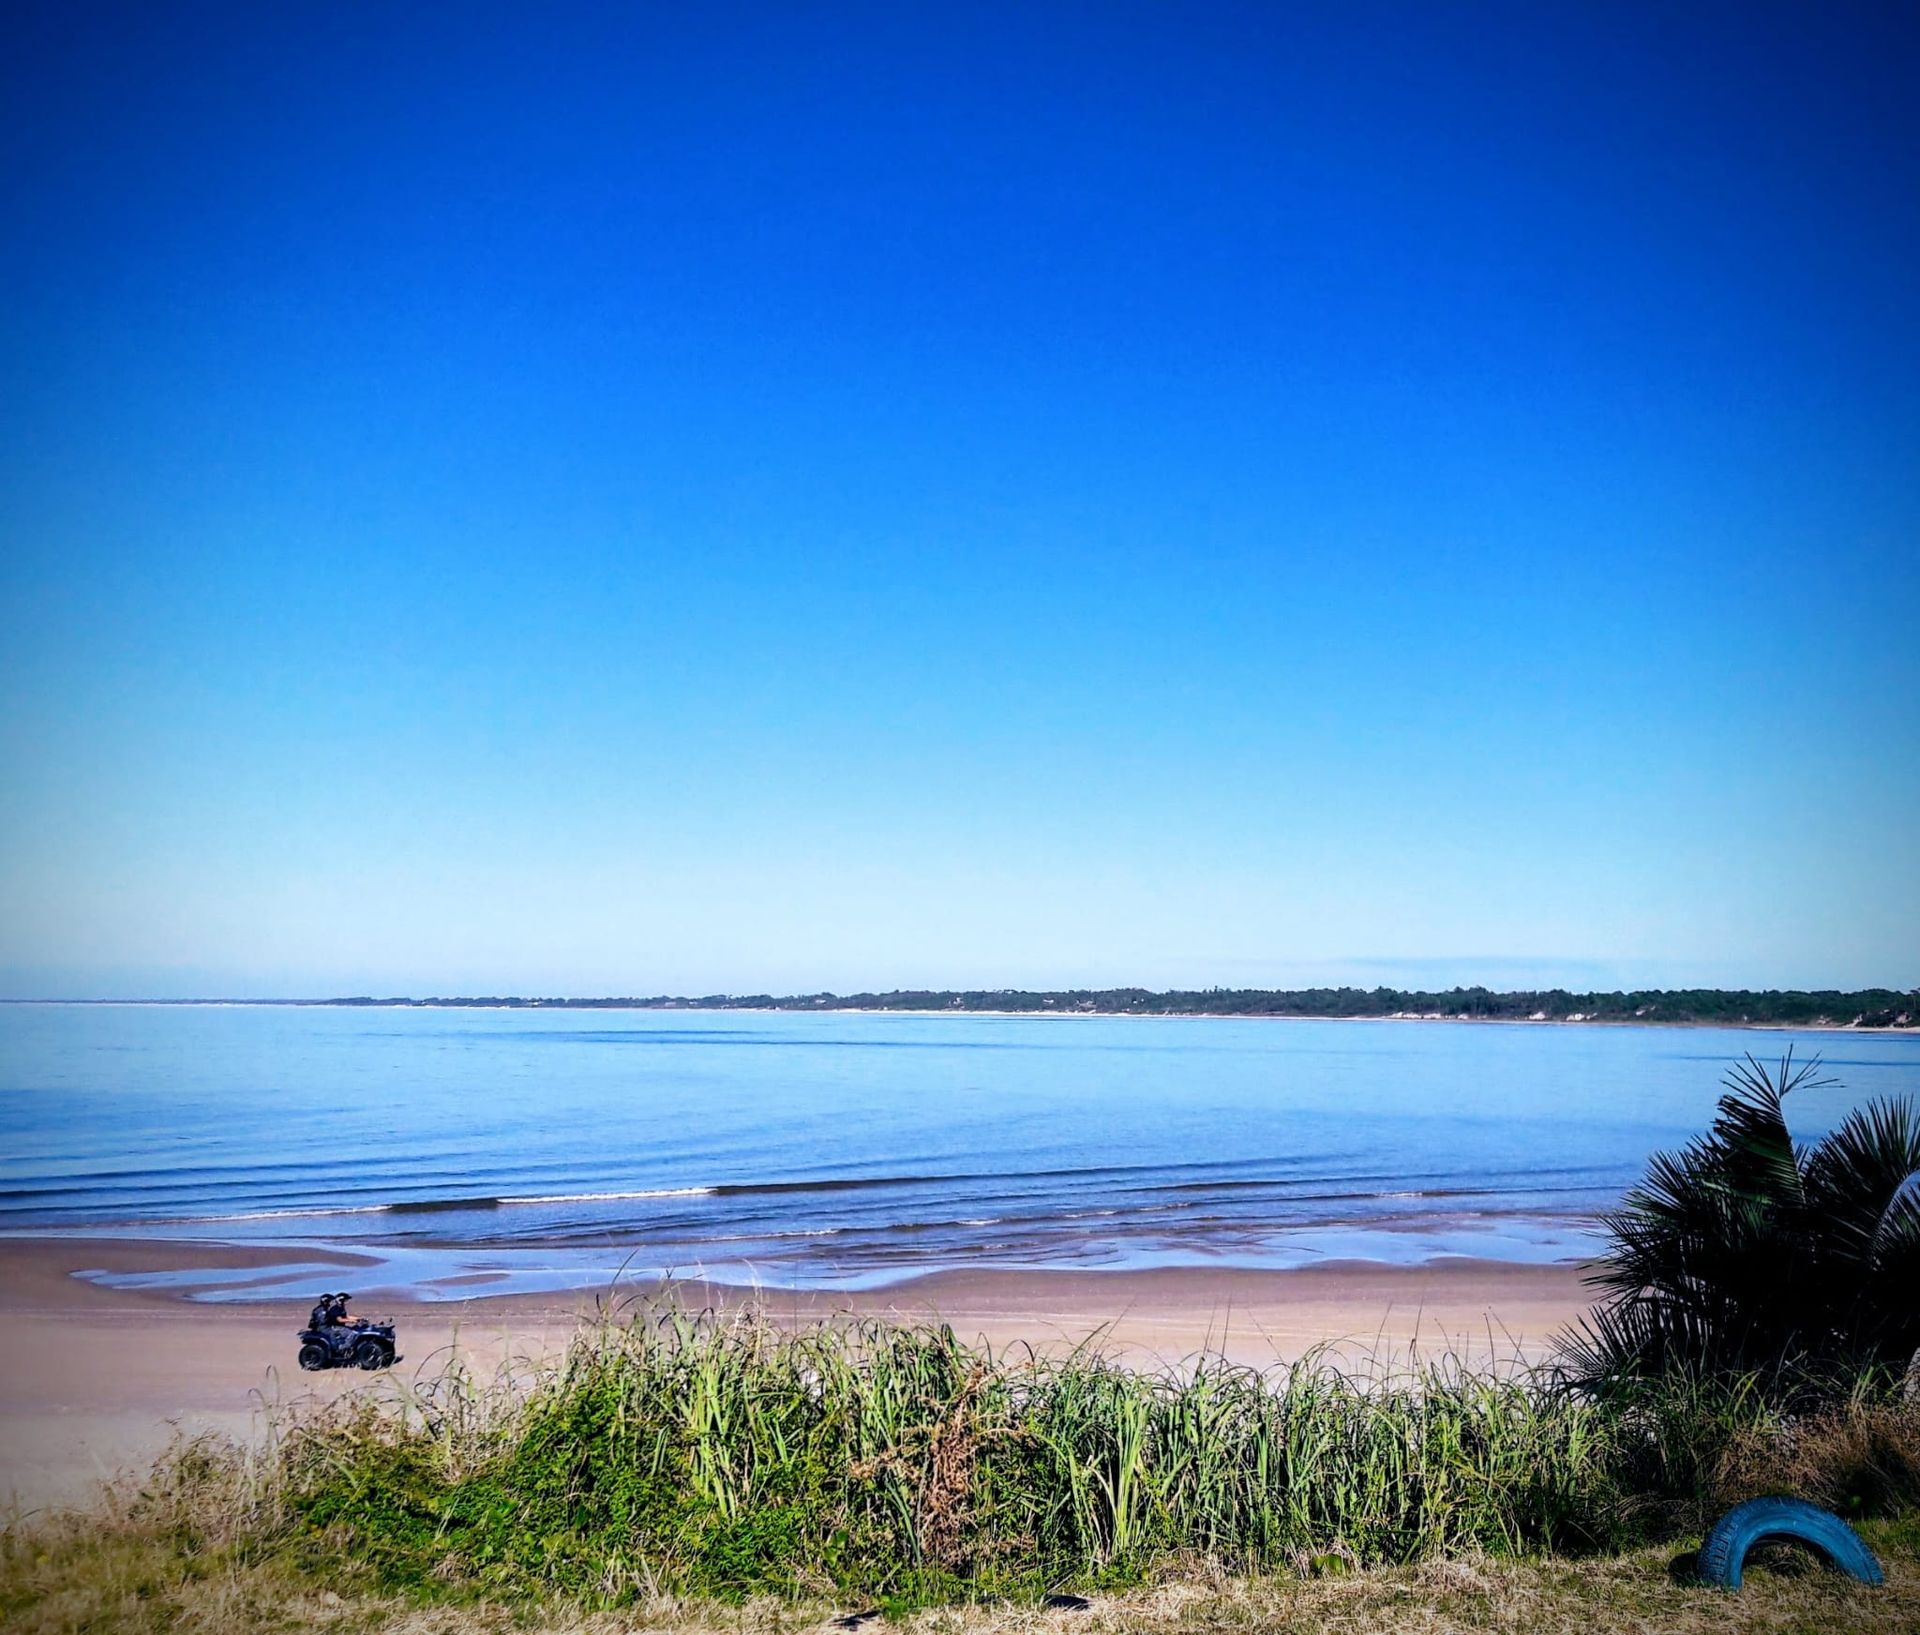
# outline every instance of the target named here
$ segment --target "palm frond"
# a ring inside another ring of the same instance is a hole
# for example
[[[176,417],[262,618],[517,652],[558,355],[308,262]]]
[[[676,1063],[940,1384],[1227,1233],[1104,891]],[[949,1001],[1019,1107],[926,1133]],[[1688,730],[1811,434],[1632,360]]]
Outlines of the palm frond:
[[[1710,1138],[1721,1149],[1727,1183],[1743,1192],[1796,1207],[1804,1201],[1801,1163],[1784,1116],[1784,1098],[1795,1090],[1824,1088],[1836,1081],[1819,1076],[1819,1058],[1795,1066],[1791,1046],[1773,1072],[1749,1053],[1729,1070],[1724,1080],[1728,1092],[1721,1098]]]
[[[1883,1210],[1871,1243],[1869,1259],[1872,1269],[1883,1269],[1897,1257],[1920,1252],[1920,1166],[1907,1176]],[[1920,1290],[1920,1280],[1909,1288]],[[1916,1295],[1915,1304],[1920,1306],[1920,1295]]]
[[[1920,1231],[1920,1204],[1912,1185],[1920,1168],[1920,1112],[1910,1097],[1882,1100],[1855,1110],[1819,1145],[1807,1164],[1808,1204],[1821,1214],[1838,1245],[1866,1267],[1891,1249],[1904,1235]]]

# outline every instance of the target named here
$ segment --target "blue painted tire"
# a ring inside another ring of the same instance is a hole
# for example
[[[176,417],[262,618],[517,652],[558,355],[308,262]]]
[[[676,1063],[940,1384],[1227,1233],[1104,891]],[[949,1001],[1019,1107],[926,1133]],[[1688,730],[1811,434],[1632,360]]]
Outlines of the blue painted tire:
[[[1879,1563],[1860,1535],[1836,1514],[1805,1501],[1786,1497],[1765,1497],[1744,1502],[1726,1513],[1709,1533],[1698,1555],[1698,1573],[1706,1583],[1734,1591],[1742,1586],[1742,1565],[1751,1548],[1762,1542],[1791,1541],[1808,1546],[1842,1572],[1864,1584],[1879,1585],[1884,1581]]]

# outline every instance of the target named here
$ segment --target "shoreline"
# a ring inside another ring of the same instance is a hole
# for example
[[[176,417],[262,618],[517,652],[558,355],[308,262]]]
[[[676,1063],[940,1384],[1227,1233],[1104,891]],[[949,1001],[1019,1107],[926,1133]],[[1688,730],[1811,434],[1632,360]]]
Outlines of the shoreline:
[[[206,1270],[286,1263],[273,1247],[190,1240],[49,1237],[0,1239],[0,1512],[79,1502],[118,1471],[149,1463],[177,1433],[256,1437],[273,1406],[328,1400],[356,1391],[393,1392],[457,1359],[484,1377],[505,1369],[522,1374],[559,1356],[582,1322],[615,1318],[670,1291],[652,1282],[559,1294],[473,1294],[435,1302],[405,1301],[396,1290],[360,1289],[355,1310],[397,1319],[402,1363],[391,1373],[298,1373],[292,1355],[312,1297],[194,1303],[190,1289],[112,1289],[74,1276],[79,1270]],[[1534,1265],[1455,1258],[1410,1267],[1350,1260],[1280,1271],[1211,1266],[1130,1270],[935,1270],[877,1290],[808,1292],[686,1281],[669,1286],[682,1309],[755,1310],[783,1326],[866,1319],[949,1323],[964,1341],[1060,1351],[1091,1343],[1125,1364],[1176,1368],[1205,1351],[1254,1368],[1287,1363],[1316,1350],[1356,1361],[1451,1354],[1496,1364],[1544,1361],[1556,1335],[1589,1308],[1579,1264]],[[366,1263],[346,1244],[331,1252],[300,1251],[303,1263],[338,1266],[348,1284]]]
[[[1476,1287],[1501,1288],[1577,1281],[1591,1261],[1530,1262],[1455,1254],[1404,1263],[1348,1255],[1290,1268],[1237,1265],[1205,1260],[1143,1267],[1020,1266],[938,1267],[877,1285],[801,1287],[732,1281],[720,1276],[659,1277],[647,1274],[549,1291],[487,1292],[484,1272],[453,1280],[474,1292],[427,1296],[406,1284],[370,1284],[371,1297],[415,1311],[494,1314],[502,1311],[575,1309],[615,1290],[621,1300],[684,1290],[724,1306],[759,1303],[849,1310],[871,1308],[944,1309],[957,1295],[966,1307],[982,1296],[1020,1287],[1151,1296],[1157,1308],[1172,1294],[1199,1288],[1213,1295],[1276,1288],[1312,1289],[1327,1283],[1388,1289],[1404,1283],[1472,1281]],[[116,1227],[87,1233],[17,1231],[0,1235],[0,1314],[62,1314],[85,1304],[184,1307],[204,1317],[290,1310],[294,1303],[283,1293],[244,1298],[246,1285],[220,1273],[308,1265],[340,1268],[341,1272],[376,1271],[388,1265],[378,1248],[343,1240],[329,1245],[248,1241],[213,1236],[151,1236]],[[178,1281],[163,1287],[116,1286],[82,1275],[95,1271],[116,1274],[146,1272],[178,1274]],[[241,1297],[212,1302],[195,1298],[217,1289],[242,1291]]]
[[[988,1255],[953,1253],[931,1243],[874,1258],[741,1250],[726,1238],[661,1248],[628,1231],[559,1238],[371,1233],[315,1215],[297,1235],[255,1234],[253,1216],[11,1228],[0,1232],[0,1275],[12,1259],[29,1266],[47,1255],[63,1262],[76,1281],[108,1293],[176,1300],[202,1310],[279,1305],[337,1277],[389,1304],[412,1308],[547,1305],[666,1289],[696,1290],[720,1303],[802,1301],[814,1307],[923,1302],[960,1287],[1079,1279],[1088,1290],[1194,1279],[1221,1288],[1302,1274],[1305,1288],[1330,1270],[1362,1280],[1425,1275],[1456,1265],[1481,1268],[1497,1283],[1513,1274],[1565,1272],[1589,1263],[1598,1246],[1590,1215],[1514,1218],[1492,1227],[1478,1215],[1356,1225],[1337,1221],[1294,1227],[1285,1244],[1232,1245],[1205,1235],[1159,1242],[1149,1251],[1076,1254],[1074,1241]],[[403,1203],[324,1213],[381,1216],[407,1212]],[[491,1215],[517,1199],[464,1199]],[[798,1233],[811,1242],[834,1233]]]

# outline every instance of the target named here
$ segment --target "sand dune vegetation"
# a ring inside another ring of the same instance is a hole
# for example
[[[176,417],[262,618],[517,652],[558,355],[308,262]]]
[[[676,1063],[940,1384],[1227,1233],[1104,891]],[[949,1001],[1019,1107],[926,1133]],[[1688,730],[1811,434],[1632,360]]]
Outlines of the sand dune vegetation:
[[[1783,1406],[1758,1377],[1680,1378],[1630,1399],[1596,1398],[1541,1370],[1465,1370],[1441,1359],[1353,1371],[1318,1358],[1267,1374],[1206,1361],[1157,1374],[1119,1368],[1088,1351],[1057,1359],[970,1348],[948,1330],[865,1324],[792,1332],[749,1316],[711,1318],[649,1308],[583,1330],[562,1362],[533,1379],[478,1381],[459,1372],[284,1420],[258,1450],[207,1441],[185,1445],[103,1511],[9,1530],[0,1603],[9,1626],[28,1630],[199,1627],[485,1628],[509,1616],[590,1626],[590,1615],[724,1624],[756,1606],[777,1627],[871,1607],[895,1618],[964,1606],[961,1622],[1041,1617],[1048,1594],[1083,1593],[1143,1628],[1334,1618],[1332,1627],[1373,1628],[1416,1595],[1463,1628],[1501,1628],[1513,1597],[1579,1606],[1631,1583],[1655,1605],[1692,1606],[1676,1559],[1725,1503],[1784,1488],[1818,1498],[1865,1524],[1889,1564],[1889,1588],[1873,1595],[1803,1574],[1768,1583],[1740,1605],[1821,1606],[1803,1627],[1896,1627],[1920,1607],[1920,1409],[1897,1376],[1861,1374],[1846,1397],[1812,1411]]]

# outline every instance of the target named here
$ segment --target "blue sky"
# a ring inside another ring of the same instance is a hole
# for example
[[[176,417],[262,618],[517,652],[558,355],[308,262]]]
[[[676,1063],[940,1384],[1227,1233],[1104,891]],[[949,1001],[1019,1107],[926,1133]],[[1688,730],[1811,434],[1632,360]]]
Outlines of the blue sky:
[[[24,8],[1,67],[0,304],[0,991],[19,995],[744,991],[931,984],[1920,983],[1920,44],[1899,7],[1082,7]]]

